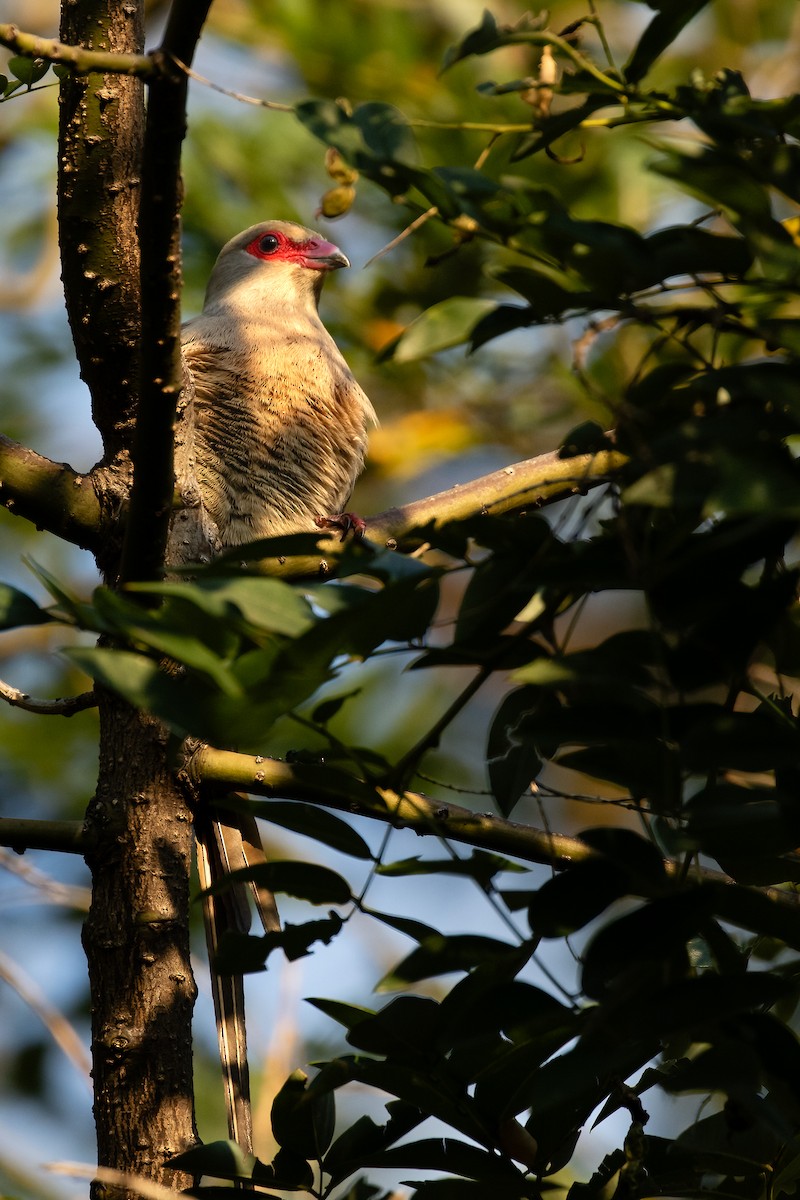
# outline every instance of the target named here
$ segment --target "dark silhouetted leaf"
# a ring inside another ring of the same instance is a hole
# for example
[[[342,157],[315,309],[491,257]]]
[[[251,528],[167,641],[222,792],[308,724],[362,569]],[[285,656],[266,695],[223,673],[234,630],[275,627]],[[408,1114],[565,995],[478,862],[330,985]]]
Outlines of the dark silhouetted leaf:
[[[332,1142],[335,1120],[335,1105],[333,1092],[314,1093],[307,1088],[308,1077],[299,1069],[288,1078],[274,1099],[271,1112],[273,1134],[281,1147],[305,1159],[319,1160]]]

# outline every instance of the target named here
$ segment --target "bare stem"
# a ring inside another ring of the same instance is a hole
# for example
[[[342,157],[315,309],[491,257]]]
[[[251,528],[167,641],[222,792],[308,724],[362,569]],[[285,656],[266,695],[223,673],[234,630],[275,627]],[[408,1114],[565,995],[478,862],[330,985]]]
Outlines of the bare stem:
[[[144,78],[151,78],[161,72],[160,63],[150,55],[118,53],[91,50],[21,31],[16,25],[9,23],[0,23],[0,44],[24,57],[39,58],[69,67],[77,76],[92,73],[135,75]]]
[[[12,706],[37,715],[57,715],[69,717],[78,712],[98,706],[97,697],[92,690],[76,696],[46,700],[34,698],[0,679],[0,698]]]
[[[86,848],[83,823],[79,821],[55,821],[9,818],[0,818],[0,846],[6,846],[20,853],[30,849],[57,851],[68,853],[83,854]]]
[[[97,546],[101,532],[101,506],[90,476],[82,476],[65,464],[53,461],[0,434],[0,503],[14,515],[20,516],[72,543],[90,549]]]

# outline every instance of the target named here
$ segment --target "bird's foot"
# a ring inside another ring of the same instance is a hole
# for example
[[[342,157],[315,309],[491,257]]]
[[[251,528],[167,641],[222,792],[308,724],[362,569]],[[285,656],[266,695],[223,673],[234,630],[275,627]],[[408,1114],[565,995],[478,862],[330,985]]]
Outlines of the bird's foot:
[[[351,532],[355,541],[363,539],[367,529],[367,523],[363,518],[352,512],[345,512],[326,517],[318,516],[314,518],[315,523],[319,529],[337,530],[341,531],[340,541],[344,542]]]

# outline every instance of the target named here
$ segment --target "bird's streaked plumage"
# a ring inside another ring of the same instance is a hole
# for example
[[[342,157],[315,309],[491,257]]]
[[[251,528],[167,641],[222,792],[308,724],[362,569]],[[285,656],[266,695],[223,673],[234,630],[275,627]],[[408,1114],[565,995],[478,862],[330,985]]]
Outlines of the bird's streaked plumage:
[[[202,313],[184,326],[182,344],[191,396],[191,438],[196,490],[222,549],[265,537],[318,529],[314,518],[334,516],[344,508],[364,461],[367,428],[375,419],[374,411],[319,317],[317,305],[327,272],[350,264],[342,252],[320,235],[295,224],[273,220],[249,228],[230,240],[220,253],[210,278]],[[204,892],[204,911],[230,1135],[248,1153],[253,1151],[242,978],[215,973],[214,960],[224,931],[245,932],[249,925],[248,898],[232,888],[210,895],[207,890],[230,870],[265,861],[254,819],[216,811],[199,813],[196,822],[199,879]],[[266,932],[281,928],[273,898],[255,888],[257,908]]]
[[[228,242],[220,253],[209,283],[203,313],[184,327],[183,352],[194,383],[194,448],[197,479],[203,503],[217,527],[222,545],[226,547],[268,536],[315,529],[314,518],[341,512],[363,465],[367,426],[375,420],[373,409],[318,315],[317,305],[326,273],[349,263],[342,253],[319,235],[294,224],[274,221],[251,227]]]

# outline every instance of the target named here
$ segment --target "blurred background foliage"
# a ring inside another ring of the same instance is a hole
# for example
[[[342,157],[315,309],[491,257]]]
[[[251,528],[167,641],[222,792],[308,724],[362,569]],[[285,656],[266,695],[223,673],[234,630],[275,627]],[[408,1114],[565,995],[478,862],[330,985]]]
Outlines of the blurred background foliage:
[[[244,103],[192,83],[185,160],[185,314],[199,311],[205,282],[219,247],[237,230],[272,215],[316,225],[346,250],[354,269],[328,286],[323,315],[382,418],[354,504],[366,514],[554,448],[566,431],[589,417],[606,427],[614,422],[623,388],[638,369],[649,338],[640,328],[596,338],[577,372],[574,358],[586,325],[577,319],[518,330],[468,356],[462,346],[416,362],[381,359],[381,351],[427,307],[451,296],[509,296],[483,272],[519,261],[511,252],[453,238],[453,230],[430,220],[375,262],[372,258],[408,227],[409,212],[364,180],[357,181],[355,205],[336,223],[314,216],[331,186],[324,148],[292,115]],[[454,0],[275,0],[217,0],[195,65],[199,74],[232,91],[290,104],[309,97],[392,103],[414,123],[419,166],[474,164],[487,150],[486,132],[427,127],[424,122],[521,122],[527,111],[519,93],[490,96],[476,86],[536,74],[539,53],[524,45],[460,63],[440,77],[443,54],[481,18],[481,4]],[[0,109],[0,328],[2,428],[5,433],[79,469],[89,469],[100,450],[74,360],[60,292],[55,219],[56,90],[51,72],[29,91],[20,90]],[[23,988],[18,962],[87,1037],[86,1001],[78,945],[81,893],[56,894],[7,870],[0,883],[8,983],[0,984],[0,1071],[5,1081],[0,1138],[0,1165],[9,1195],[59,1189],[18,1171],[20,1160],[93,1157],[89,1092],[17,992]],[[698,131],[684,123],[655,129],[585,129],[559,143],[558,158],[537,155],[513,167],[529,181],[552,189],[575,216],[628,223],[644,234],[703,211],[667,179],[649,170],[655,135],[694,141]],[[768,99],[800,90],[800,10],[793,0],[717,0],[692,21],[654,71],[651,82],[666,89],[727,68],[744,72],[753,94]],[[6,708],[0,727],[0,767],[4,815],[80,817],[94,783],[96,728],[93,713],[46,722]],[[254,988],[255,1055],[266,1060],[265,1096],[295,1066],[325,1052],[331,1023],[313,1015],[296,1027],[297,994],[326,992],[327,955],[320,964],[282,973],[278,991]],[[446,705],[449,686],[428,672],[404,677],[402,659],[369,664],[377,688],[393,673],[391,710],[376,711],[370,689],[341,717],[359,727],[360,738],[393,755],[415,740],[428,715]],[[81,690],[83,678],[59,653],[69,634],[45,626],[6,634],[0,644],[0,676],[35,694],[58,695]],[[45,597],[20,560],[28,553],[80,591],[97,581],[90,558],[2,513],[2,579]],[[482,789],[485,735],[499,687],[451,729],[428,767],[468,789]],[[350,999],[362,998],[397,956],[397,941],[365,931],[341,969]],[[210,1000],[205,995],[198,1012],[200,1130],[209,1138],[221,1125],[221,1097],[211,1047]],[[455,928],[490,928],[480,896],[468,905],[461,885],[426,880],[416,889],[419,909],[432,905]],[[652,14],[643,4],[597,0],[611,52],[622,62]],[[57,30],[57,6],[48,0],[5,1],[0,17],[48,36]],[[635,620],[635,600],[588,612],[583,637]],[[62,884],[86,885],[82,862],[27,855]],[[587,13],[581,5],[561,0],[551,7],[550,28],[560,30]],[[559,829],[587,825],[586,812],[560,805],[548,808],[547,818]],[[509,166],[503,143],[491,149],[486,172],[498,178]],[[569,952],[559,945],[545,959],[546,970],[571,972]],[[150,46],[157,45],[165,4],[149,4]],[[586,25],[580,43],[595,58],[603,57],[596,31]],[[515,22],[522,11],[504,2],[492,8],[498,19]],[[563,529],[584,519],[559,509],[552,518]],[[295,728],[274,742],[276,751],[295,746]],[[395,835],[393,857],[403,857],[403,837]]]

